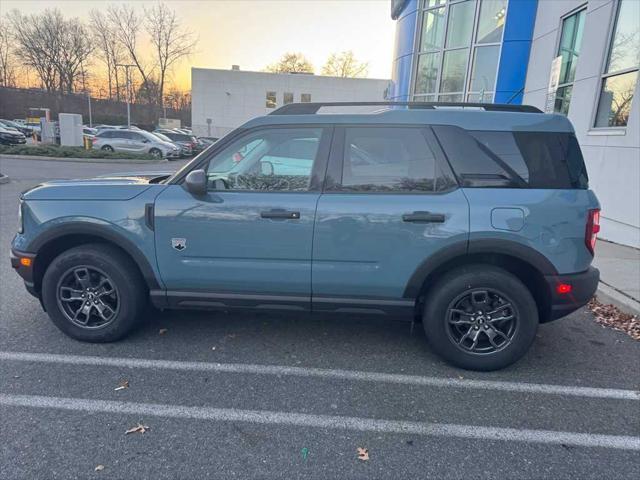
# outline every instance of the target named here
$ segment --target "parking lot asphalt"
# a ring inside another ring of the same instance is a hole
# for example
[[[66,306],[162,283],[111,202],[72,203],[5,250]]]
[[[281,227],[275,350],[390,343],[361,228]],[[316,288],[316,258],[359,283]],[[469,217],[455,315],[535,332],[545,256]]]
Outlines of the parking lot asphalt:
[[[640,477],[640,343],[618,332],[598,326],[585,308],[562,320],[541,326],[534,346],[522,361],[507,369],[492,373],[467,372],[447,365],[429,350],[421,327],[379,318],[193,312],[189,311],[150,313],[139,330],[119,343],[97,345],[75,342],[56,329],[10,267],[7,249],[15,231],[18,192],[47,179],[85,177],[112,172],[174,169],[185,162],[156,165],[118,165],[1,159],[0,171],[11,176],[11,183],[0,185],[0,240],[6,255],[0,270],[0,478],[118,478],[466,478],[636,478]],[[145,433],[124,434],[138,423],[150,427]],[[369,460],[358,460],[357,448],[368,448]],[[129,388],[114,390],[126,379]]]

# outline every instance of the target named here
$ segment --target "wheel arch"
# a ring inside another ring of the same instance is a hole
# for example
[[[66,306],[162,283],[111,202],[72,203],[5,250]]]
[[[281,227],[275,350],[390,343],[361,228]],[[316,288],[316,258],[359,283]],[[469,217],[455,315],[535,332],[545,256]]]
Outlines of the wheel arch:
[[[34,287],[37,292],[41,292],[41,283],[45,272],[52,260],[61,253],[69,249],[83,244],[94,243],[105,243],[116,247],[126,255],[138,269],[145,281],[146,287],[150,290],[157,290],[161,287],[151,266],[142,251],[132,242],[123,236],[111,230],[106,226],[84,223],[73,223],[71,224],[62,224],[44,232],[32,240],[27,247],[28,251],[36,254],[36,260],[34,264]]]
[[[559,274],[551,262],[541,254],[530,247],[510,241],[490,239],[483,239],[469,242],[460,242],[444,248],[436,252],[423,262],[414,272],[405,289],[404,297],[416,299],[416,316],[420,315],[424,298],[440,276],[449,270],[467,265],[478,264],[488,264],[504,269],[518,278],[528,288],[537,304],[541,323],[549,321],[551,316],[551,296],[545,276]]]

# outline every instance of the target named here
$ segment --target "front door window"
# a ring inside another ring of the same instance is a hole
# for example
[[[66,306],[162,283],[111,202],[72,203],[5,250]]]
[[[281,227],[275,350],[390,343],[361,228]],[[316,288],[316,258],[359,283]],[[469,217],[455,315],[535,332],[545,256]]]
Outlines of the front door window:
[[[221,181],[225,190],[276,191],[305,191],[309,189],[314,160],[317,155],[323,130],[319,128],[274,128],[257,131],[233,143],[214,158],[206,169],[210,190],[220,189]]]

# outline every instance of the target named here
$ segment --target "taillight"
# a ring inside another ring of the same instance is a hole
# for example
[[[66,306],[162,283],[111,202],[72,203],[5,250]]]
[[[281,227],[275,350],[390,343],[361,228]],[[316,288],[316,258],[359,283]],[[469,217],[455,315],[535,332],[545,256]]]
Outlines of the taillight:
[[[600,230],[600,209],[590,209],[588,213],[586,229],[585,238],[585,243],[589,251],[594,255],[595,247],[596,243],[597,235]]]

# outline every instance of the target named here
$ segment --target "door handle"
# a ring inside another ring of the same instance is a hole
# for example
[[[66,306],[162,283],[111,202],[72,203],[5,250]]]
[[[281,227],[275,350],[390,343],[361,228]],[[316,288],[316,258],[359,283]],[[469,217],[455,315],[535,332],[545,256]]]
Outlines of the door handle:
[[[272,210],[260,212],[261,218],[270,219],[300,219],[300,211],[290,211],[282,209],[272,209]]]
[[[433,213],[426,211],[415,211],[408,214],[402,214],[402,219],[404,222],[423,223],[444,223],[445,219],[445,214]]]

